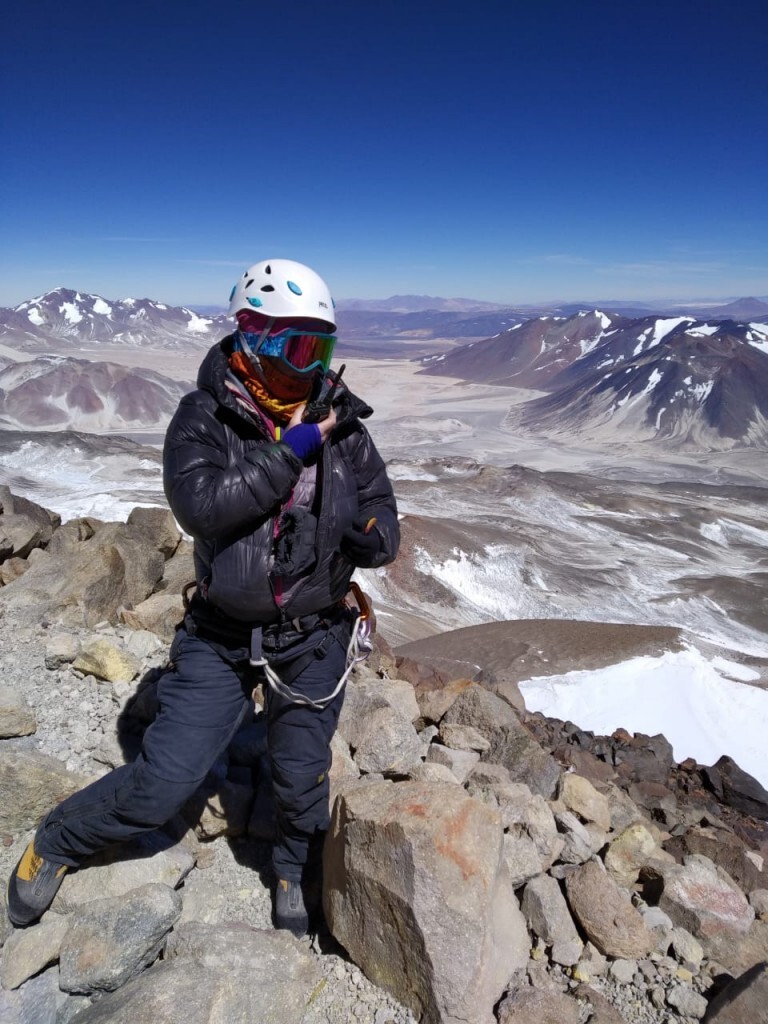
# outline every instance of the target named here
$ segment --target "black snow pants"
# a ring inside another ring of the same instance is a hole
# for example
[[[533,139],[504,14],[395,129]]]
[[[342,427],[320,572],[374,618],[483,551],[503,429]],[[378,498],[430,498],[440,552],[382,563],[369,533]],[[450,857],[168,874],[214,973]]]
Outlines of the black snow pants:
[[[194,793],[234,736],[247,711],[254,678],[247,647],[225,647],[196,635],[188,617],[171,646],[170,665],[158,682],[159,713],[145,733],[141,753],[133,763],[120,766],[55,807],[40,824],[35,841],[37,852],[52,862],[76,866],[86,857],[116,842],[129,840],[167,823]],[[329,788],[330,746],[345,694],[343,689],[324,709],[293,703],[269,690],[266,702],[268,744],[279,834],[273,850],[273,867],[278,878],[300,881],[315,838],[320,840],[329,823]],[[291,684],[291,689],[317,700],[332,693],[345,669],[349,629],[325,628],[327,637]]]

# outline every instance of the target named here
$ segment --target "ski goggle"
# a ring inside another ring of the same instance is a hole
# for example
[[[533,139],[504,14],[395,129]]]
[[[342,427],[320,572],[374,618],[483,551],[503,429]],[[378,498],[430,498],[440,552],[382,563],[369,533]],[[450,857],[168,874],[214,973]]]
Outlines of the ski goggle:
[[[294,328],[288,328],[277,333],[266,336],[253,348],[254,354],[283,359],[295,372],[306,373],[319,369],[329,370],[331,358],[336,341],[336,335],[304,331]]]

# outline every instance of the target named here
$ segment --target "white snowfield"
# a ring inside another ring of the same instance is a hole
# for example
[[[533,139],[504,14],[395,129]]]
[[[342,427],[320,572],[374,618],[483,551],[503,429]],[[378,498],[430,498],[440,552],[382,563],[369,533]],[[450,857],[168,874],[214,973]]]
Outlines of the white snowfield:
[[[620,728],[649,735],[663,733],[672,744],[676,761],[691,757],[702,765],[712,765],[723,755],[729,756],[768,789],[768,692],[749,684],[760,675],[742,665],[719,658],[708,659],[697,650],[691,649],[655,657],[639,657],[595,671],[576,671],[557,676],[532,678],[518,684],[528,710],[576,723],[582,728],[605,736]]]

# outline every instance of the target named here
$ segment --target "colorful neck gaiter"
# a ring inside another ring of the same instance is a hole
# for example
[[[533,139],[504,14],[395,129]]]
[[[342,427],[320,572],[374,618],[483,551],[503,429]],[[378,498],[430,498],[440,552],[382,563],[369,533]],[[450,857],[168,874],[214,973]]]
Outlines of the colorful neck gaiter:
[[[256,374],[249,358],[243,352],[235,351],[229,356],[229,366],[245,387],[253,399],[275,419],[283,422],[288,421],[299,406],[306,402],[306,398],[296,401],[281,400],[270,393]]]

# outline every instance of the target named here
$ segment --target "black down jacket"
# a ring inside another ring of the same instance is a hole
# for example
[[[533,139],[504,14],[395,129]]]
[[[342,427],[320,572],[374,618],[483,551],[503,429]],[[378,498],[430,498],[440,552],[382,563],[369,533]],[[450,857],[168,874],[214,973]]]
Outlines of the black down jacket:
[[[400,543],[395,498],[382,460],[360,419],[370,416],[373,410],[340,384],[334,404],[338,423],[322,448],[317,468],[315,566],[297,586],[291,586],[288,604],[280,609],[275,598],[276,582],[272,572],[275,520],[289,499],[304,467],[287,444],[269,438],[265,427],[241,408],[224,384],[233,340],[230,336],[212,348],[201,365],[195,391],[183,397],[167,431],[164,450],[164,485],[169,504],[181,527],[194,538],[197,582],[206,581],[208,600],[223,613],[244,623],[268,623],[327,610],[346,594],[354,567],[338,552],[341,535],[356,517],[375,518],[383,546],[376,566],[393,561]]]

